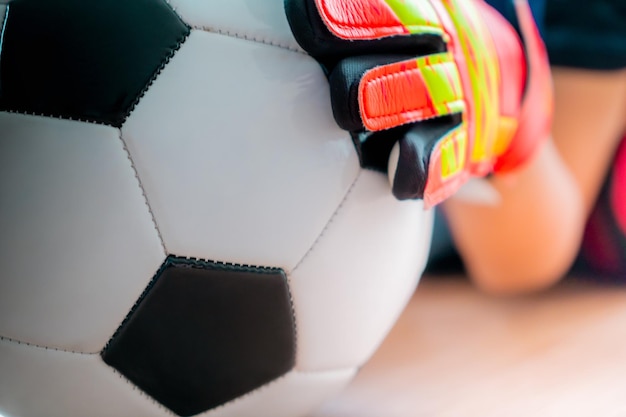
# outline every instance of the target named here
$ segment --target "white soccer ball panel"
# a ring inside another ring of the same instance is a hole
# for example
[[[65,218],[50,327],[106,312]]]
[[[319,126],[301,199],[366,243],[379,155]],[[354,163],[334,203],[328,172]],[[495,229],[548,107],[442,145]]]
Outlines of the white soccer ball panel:
[[[348,134],[337,127],[331,115],[327,82],[318,64],[306,55],[259,43],[193,30],[190,36],[163,70],[124,125],[122,131],[169,253],[227,262],[293,268],[313,243],[341,201],[360,170],[356,152]]]
[[[244,416],[265,417],[298,417],[303,416],[326,400],[337,394],[352,380],[356,373],[356,368],[319,372],[303,372],[293,371],[267,385],[262,387],[223,406],[199,415],[198,417],[240,417]]]
[[[80,354],[36,347],[0,339],[0,414],[9,417],[64,417],[75,416],[104,417],[172,417],[171,412],[159,405],[106,365],[98,354]]]
[[[284,11],[283,0],[267,0],[261,1],[247,0],[229,0],[228,8],[220,1],[170,0],[169,2],[183,20],[193,27],[243,38],[296,50],[302,50],[294,38],[289,27]]]
[[[33,344],[83,352],[97,352],[104,346],[148,283],[164,258],[164,253],[133,170],[116,129],[92,124],[24,115],[0,113],[0,231],[0,263],[3,267],[0,283],[0,336]]]
[[[423,271],[430,244],[430,235],[432,224],[432,212],[424,210],[421,201],[397,201],[390,193],[386,176],[375,172],[364,170],[333,218],[308,254],[290,275],[290,280],[295,312],[298,342],[296,366],[299,370],[312,371],[361,365],[372,355],[392,326],[411,295]]]

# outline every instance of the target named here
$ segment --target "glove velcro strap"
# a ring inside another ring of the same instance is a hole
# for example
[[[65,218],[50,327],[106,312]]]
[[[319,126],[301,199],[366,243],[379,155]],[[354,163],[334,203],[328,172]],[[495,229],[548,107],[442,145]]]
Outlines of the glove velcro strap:
[[[429,0],[315,0],[318,11],[329,31],[339,38],[349,40],[369,40],[398,35],[421,34],[432,34],[443,36],[444,32],[436,12]]]
[[[358,98],[360,114],[364,127],[371,131],[378,131],[446,115],[463,112],[465,105],[459,72],[451,54],[447,53],[440,53],[375,67],[364,74],[359,85]]]

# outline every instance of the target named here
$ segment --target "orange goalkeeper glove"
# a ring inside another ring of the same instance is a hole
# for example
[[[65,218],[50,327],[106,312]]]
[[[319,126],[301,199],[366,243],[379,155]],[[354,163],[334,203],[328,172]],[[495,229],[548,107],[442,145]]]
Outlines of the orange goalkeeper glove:
[[[399,199],[423,198],[426,206],[435,205],[455,192],[469,177],[513,170],[530,157],[548,135],[552,103],[550,74],[545,50],[527,3],[522,0],[514,0],[521,36],[501,15],[482,0],[285,0],[285,8],[292,31],[299,44],[322,65],[329,80],[333,113],[338,126],[351,132],[363,166],[388,172],[394,195]]]

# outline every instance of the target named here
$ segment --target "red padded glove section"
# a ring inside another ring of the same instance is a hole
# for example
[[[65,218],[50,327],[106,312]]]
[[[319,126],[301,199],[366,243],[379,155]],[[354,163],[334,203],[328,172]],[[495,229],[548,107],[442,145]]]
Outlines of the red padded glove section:
[[[506,151],[495,161],[494,172],[499,173],[511,171],[523,164],[534,154],[536,150],[549,136],[552,118],[553,101],[551,75],[546,51],[537,27],[534,22],[528,2],[516,1],[515,6],[527,54],[528,70],[524,96],[518,122],[518,128],[514,138]]]
[[[398,19],[390,7],[382,0],[315,0],[319,13],[327,27],[334,35],[340,38],[350,40],[369,40],[389,36],[407,34],[407,30]]]
[[[422,74],[414,59],[373,68],[365,73],[359,85],[359,100],[361,115],[364,125],[369,131],[377,131],[402,125],[406,123],[419,121],[434,117],[436,115]]]

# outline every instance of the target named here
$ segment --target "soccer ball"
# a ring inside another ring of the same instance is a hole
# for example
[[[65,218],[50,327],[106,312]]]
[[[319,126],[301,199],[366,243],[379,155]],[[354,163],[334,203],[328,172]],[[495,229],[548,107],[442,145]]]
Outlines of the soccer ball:
[[[362,168],[352,138],[333,121],[326,78],[316,61],[301,50],[291,35],[281,0],[17,0],[0,3],[0,266],[0,413],[7,417],[182,416],[301,416],[346,385],[382,341],[416,286],[429,248],[431,214],[417,201],[400,203],[392,197],[386,175]]]

